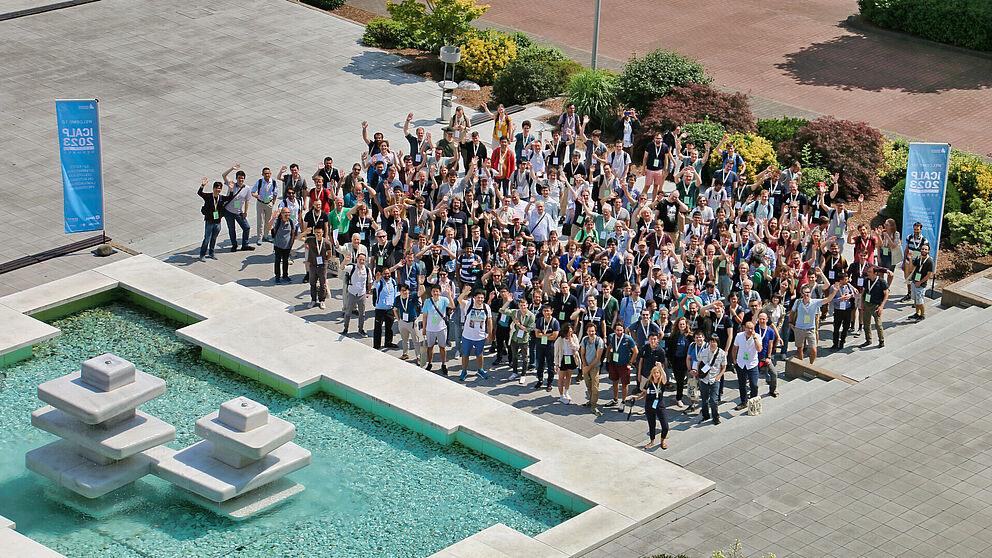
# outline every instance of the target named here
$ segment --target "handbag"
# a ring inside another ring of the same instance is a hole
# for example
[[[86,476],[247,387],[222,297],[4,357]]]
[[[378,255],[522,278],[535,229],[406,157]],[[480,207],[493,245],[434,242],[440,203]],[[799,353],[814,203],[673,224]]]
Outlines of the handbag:
[[[747,416],[755,416],[761,414],[762,410],[762,405],[760,397],[756,396],[747,400]]]

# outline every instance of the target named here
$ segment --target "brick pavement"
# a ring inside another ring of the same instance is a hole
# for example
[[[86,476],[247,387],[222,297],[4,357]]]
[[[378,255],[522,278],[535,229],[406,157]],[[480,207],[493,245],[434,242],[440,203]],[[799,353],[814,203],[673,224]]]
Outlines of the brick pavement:
[[[992,120],[992,59],[875,32],[864,32],[843,25],[848,16],[858,13],[856,0],[771,0],[731,3],[724,0],[674,0],[660,4],[651,0],[603,0],[599,50],[602,66],[617,68],[622,60],[663,47],[700,59],[712,74],[715,85],[752,94],[760,116],[829,114],[838,118],[868,122],[881,129],[929,141],[947,141],[958,148],[992,156],[992,137],[974,123]],[[562,46],[570,56],[589,65],[595,1],[549,0],[486,0],[491,6],[479,24],[517,28]],[[383,14],[385,0],[349,0],[350,4]]]

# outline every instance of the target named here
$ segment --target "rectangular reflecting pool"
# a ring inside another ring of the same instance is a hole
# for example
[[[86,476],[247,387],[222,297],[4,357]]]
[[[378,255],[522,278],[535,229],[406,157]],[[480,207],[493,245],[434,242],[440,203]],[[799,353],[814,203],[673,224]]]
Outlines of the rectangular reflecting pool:
[[[199,348],[179,339],[174,330],[182,325],[125,303],[113,302],[51,322],[63,331],[59,337],[35,346],[35,357],[4,369],[8,376],[0,395],[0,513],[16,522],[18,531],[70,557],[109,556],[229,556],[424,557],[499,522],[531,536],[569,519],[573,514],[547,500],[543,486],[523,478],[518,470],[457,445],[444,446],[344,402],[321,394],[304,400],[289,397],[199,358]],[[152,476],[97,500],[119,510],[96,519],[62,503],[70,495],[24,468],[24,453],[56,438],[30,425],[30,412],[43,404],[35,397],[37,384],[78,370],[81,361],[108,351],[133,362],[139,369],[166,380],[167,393],[140,408],[177,428],[177,439],[167,445],[177,450],[200,440],[194,433],[194,422],[234,396],[246,396],[267,406],[271,413],[296,425],[296,443],[312,451],[312,465],[289,476],[307,489],[276,509],[236,523],[188,502],[176,488]],[[265,346],[268,332],[260,331],[243,343]]]

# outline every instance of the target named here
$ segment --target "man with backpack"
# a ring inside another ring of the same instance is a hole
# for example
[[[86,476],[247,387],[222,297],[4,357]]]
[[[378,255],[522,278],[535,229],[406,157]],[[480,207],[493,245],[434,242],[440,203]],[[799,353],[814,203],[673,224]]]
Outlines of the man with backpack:
[[[392,268],[384,268],[376,272],[376,279],[373,284],[375,312],[374,310],[374,319],[373,348],[378,349],[383,347],[381,341],[385,330],[385,348],[398,348],[393,341],[393,326],[394,320],[393,309],[398,288],[396,281],[392,278]]]
[[[251,196],[256,199],[256,222],[258,233],[257,245],[261,246],[265,236],[265,226],[271,219],[273,210],[278,196],[275,181],[272,177],[272,172],[268,167],[262,168],[262,177],[257,180],[255,185],[251,189]]]
[[[467,297],[472,290],[471,286],[464,286],[457,302],[461,308],[462,322],[461,349],[462,371],[459,377],[459,381],[464,381],[468,373],[469,358],[474,355],[477,357],[478,375],[484,379],[489,379],[484,369],[484,350],[486,343],[491,342],[493,337],[492,311],[489,305],[485,303],[485,293],[481,290],[476,290],[470,301]]]
[[[255,249],[249,245],[248,238],[250,231],[250,226],[246,218],[248,201],[251,197],[251,190],[245,186],[246,173],[240,169],[240,165],[236,164],[222,174],[223,182],[229,187],[228,195],[230,199],[224,206],[223,215],[227,223],[232,245],[230,251],[235,252],[238,248],[237,235],[235,227],[236,222],[241,229],[242,233],[242,240],[241,249],[250,251]],[[228,178],[229,173],[237,169],[236,181],[232,182]]]
[[[372,282],[371,273],[366,263],[367,259],[366,254],[359,252],[354,262],[345,267],[343,291],[344,291],[344,303],[343,307],[344,321],[343,335],[348,335],[352,311],[357,309],[358,315],[358,330],[360,335],[366,335],[364,328],[365,306],[366,299],[371,290]]]

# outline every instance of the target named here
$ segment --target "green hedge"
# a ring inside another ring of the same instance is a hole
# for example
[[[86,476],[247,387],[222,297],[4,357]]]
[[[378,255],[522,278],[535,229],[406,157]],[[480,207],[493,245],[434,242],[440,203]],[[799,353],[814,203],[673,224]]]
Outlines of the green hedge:
[[[325,10],[335,10],[341,7],[345,2],[345,0],[302,0],[303,3]]]
[[[381,48],[420,48],[412,31],[403,23],[391,19],[379,17],[368,22],[362,38],[362,43],[367,46]]]
[[[992,51],[992,3],[988,0],[858,0],[860,13],[870,22],[880,27],[901,31],[934,41],[981,51]]]

